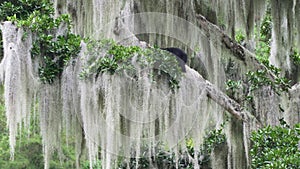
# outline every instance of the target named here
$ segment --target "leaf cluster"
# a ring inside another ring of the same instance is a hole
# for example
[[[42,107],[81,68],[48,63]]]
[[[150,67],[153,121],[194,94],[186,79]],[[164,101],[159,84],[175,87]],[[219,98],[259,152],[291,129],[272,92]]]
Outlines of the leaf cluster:
[[[54,8],[51,7],[52,5],[50,1],[48,0],[11,0],[9,1],[4,1],[0,6],[0,21],[11,20],[8,18],[15,18],[15,20],[25,20],[36,11],[38,11],[43,14],[53,14],[54,12]]]
[[[258,168],[262,169],[273,168],[280,169],[295,168],[299,168],[300,164],[300,153],[299,149],[300,131],[300,124],[297,124],[292,128],[288,125],[286,123],[282,118],[281,121],[281,126],[276,126],[274,127],[268,126],[258,130],[258,131],[253,132],[251,136],[252,146],[250,153],[252,160],[251,168],[255,169],[259,169]]]
[[[278,68],[268,63],[270,62],[266,61],[262,63],[266,66],[266,69],[261,69],[254,71],[248,71],[247,74],[246,72],[247,80],[250,84],[250,91],[251,91],[255,90],[263,86],[269,86],[279,95],[283,92],[288,92],[289,88],[291,87],[290,84],[290,80],[287,79],[287,78],[280,76],[281,69]]]
[[[89,40],[87,43],[87,49],[88,51],[86,53],[90,59],[87,62],[86,68],[81,71],[80,76],[83,80],[84,79],[88,78],[94,75],[98,76],[100,74],[105,72],[109,72],[110,74],[119,73],[120,71],[121,70],[125,68],[129,69],[130,63],[129,63],[131,58],[135,55],[140,55],[141,53],[141,48],[140,48],[136,46],[130,46],[126,47],[121,45],[118,45],[115,41],[106,39],[104,40],[99,41]]]
[[[69,33],[66,35],[60,35],[56,37],[50,34],[46,35],[45,34],[41,36],[36,40],[34,44],[31,52],[33,57],[42,57],[39,69],[39,75],[42,82],[47,83],[51,83],[58,77],[60,77],[63,71],[64,67],[68,64],[71,59],[76,57],[80,51],[80,43],[81,39],[80,36],[73,34]]]

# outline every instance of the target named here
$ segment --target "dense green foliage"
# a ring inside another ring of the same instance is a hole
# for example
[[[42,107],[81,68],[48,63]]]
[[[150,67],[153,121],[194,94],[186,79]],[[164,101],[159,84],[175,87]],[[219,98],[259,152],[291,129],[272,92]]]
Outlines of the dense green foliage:
[[[11,0],[9,1],[5,1],[0,4],[0,22],[8,20],[27,20],[28,17],[34,12],[41,11],[41,13],[49,13],[49,12],[53,13],[54,11],[49,4],[49,1],[47,0]],[[2,55],[3,51],[2,40],[2,36],[0,33],[0,48],[1,58],[3,57]]]
[[[10,17],[14,16],[16,19],[21,20],[25,20],[35,11],[40,11],[43,13],[48,13],[49,11],[54,12],[54,10],[51,6],[49,2],[51,2],[48,0],[12,0],[8,1],[4,1],[4,2],[0,4],[0,20],[2,21],[7,20],[8,17]]]
[[[55,38],[51,35],[48,35],[42,36],[36,41],[32,50],[32,55],[35,56],[39,56],[43,58],[42,62],[39,68],[39,71],[40,79],[44,82],[52,83],[55,78],[60,77],[63,71],[65,65],[67,65],[71,59],[76,57],[78,54],[80,50],[80,43],[81,39],[80,37],[70,33],[66,34],[68,35],[60,35]]]
[[[252,168],[255,169],[261,168],[262,169],[267,169],[271,168],[278,169],[294,169],[299,168],[300,164],[300,152],[299,148],[300,140],[300,124],[295,125],[293,128],[287,125],[285,121],[281,119],[281,126],[276,126],[274,127],[268,126],[258,130],[258,131],[252,133],[251,139],[252,143],[252,148],[250,152],[252,159]]]
[[[144,49],[137,46],[122,46],[111,40],[94,41],[90,40],[87,46],[87,53],[90,59],[89,59],[85,69],[83,69],[79,76],[83,79],[92,77],[92,75],[96,75],[96,77],[101,73],[105,72],[109,72],[111,74],[117,73],[118,74],[126,72],[131,78],[136,78],[141,71],[153,69],[153,73],[149,75],[154,82],[159,76],[161,74],[167,75],[170,87],[173,89],[179,88],[179,81],[182,76],[182,72],[176,59],[176,57],[168,52],[156,48]],[[103,56],[98,57],[99,54]]]
[[[41,1],[37,0],[17,0],[19,1],[5,2],[0,6],[0,20],[8,20],[14,22],[18,27],[22,27],[26,31],[30,31],[36,35],[36,40],[34,41],[32,51],[31,50],[32,57],[39,57],[40,61],[39,74],[42,82],[47,83],[52,83],[56,79],[61,76],[64,66],[73,58],[77,56],[80,50],[80,44],[81,38],[78,36],[70,32],[71,25],[71,21],[68,15],[62,15],[56,18],[53,17],[54,9],[50,1],[46,0]],[[60,35],[54,34],[58,30],[65,32]],[[28,33],[29,32],[24,32],[23,38],[25,39]]]

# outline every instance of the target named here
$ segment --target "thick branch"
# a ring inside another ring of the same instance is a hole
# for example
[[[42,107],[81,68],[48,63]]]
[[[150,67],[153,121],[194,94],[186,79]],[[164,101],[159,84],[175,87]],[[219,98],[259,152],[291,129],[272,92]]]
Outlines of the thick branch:
[[[205,82],[207,96],[217,103],[236,118],[245,122],[247,122],[247,119],[252,118],[254,117],[248,112],[242,109],[242,108],[239,104],[229,97],[224,93],[208,81],[203,78],[199,73],[187,66],[186,67],[187,73],[189,73],[193,74],[194,78],[198,78]]]
[[[210,83],[211,82],[206,81],[206,86],[207,96],[213,100],[221,106],[227,111],[230,113],[235,117],[240,120],[246,121],[245,116],[242,110],[241,106],[232,99],[230,98],[225,94]]]

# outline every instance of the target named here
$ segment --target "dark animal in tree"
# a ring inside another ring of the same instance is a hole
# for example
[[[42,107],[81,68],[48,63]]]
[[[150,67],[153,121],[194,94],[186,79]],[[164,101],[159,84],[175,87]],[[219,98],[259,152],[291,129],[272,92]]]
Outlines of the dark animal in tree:
[[[182,71],[185,72],[186,72],[185,65],[187,62],[187,54],[182,50],[178,48],[172,47],[168,48],[162,48],[160,49],[165,50],[175,55],[180,67],[181,67]]]

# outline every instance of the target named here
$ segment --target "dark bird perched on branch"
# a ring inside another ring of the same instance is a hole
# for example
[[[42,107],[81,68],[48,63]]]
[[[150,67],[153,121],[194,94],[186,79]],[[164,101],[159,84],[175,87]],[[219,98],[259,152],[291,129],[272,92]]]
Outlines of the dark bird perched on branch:
[[[180,67],[181,67],[182,71],[185,72],[186,72],[185,65],[187,62],[187,54],[185,52],[178,48],[172,47],[168,48],[162,48],[160,49],[165,50],[175,55]]]

